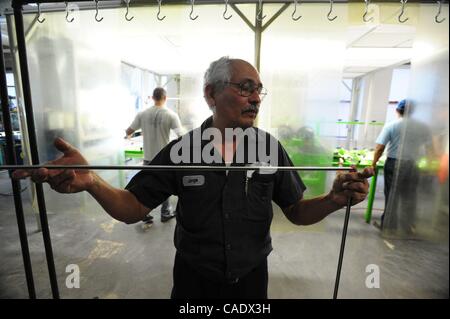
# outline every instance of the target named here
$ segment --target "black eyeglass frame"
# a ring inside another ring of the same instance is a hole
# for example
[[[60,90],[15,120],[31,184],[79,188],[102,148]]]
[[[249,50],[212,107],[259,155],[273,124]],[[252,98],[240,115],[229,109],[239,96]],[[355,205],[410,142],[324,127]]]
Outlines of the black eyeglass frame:
[[[252,81],[246,81],[239,83],[227,81],[223,83],[227,84],[225,85],[233,85],[239,88],[239,95],[243,96],[244,97],[248,97],[252,95],[256,90],[261,99],[263,99],[267,94],[267,89],[261,85],[262,84],[256,86]],[[253,88],[248,89],[244,88],[245,83],[246,84],[251,84]]]

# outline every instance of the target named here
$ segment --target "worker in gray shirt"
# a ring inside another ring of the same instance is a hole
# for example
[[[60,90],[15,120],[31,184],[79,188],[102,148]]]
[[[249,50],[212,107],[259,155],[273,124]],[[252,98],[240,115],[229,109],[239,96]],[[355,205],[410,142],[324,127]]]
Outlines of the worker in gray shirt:
[[[137,130],[142,129],[144,158],[144,165],[149,165],[157,153],[170,142],[170,130],[173,130],[179,137],[182,133],[182,126],[179,118],[177,114],[165,106],[167,97],[167,93],[164,88],[158,87],[153,90],[152,98],[154,102],[153,106],[137,114],[133,121],[126,131],[128,137]],[[170,207],[169,198],[162,203],[161,214],[161,221],[166,222],[175,216]],[[149,227],[153,221],[153,217],[149,214],[143,220]]]

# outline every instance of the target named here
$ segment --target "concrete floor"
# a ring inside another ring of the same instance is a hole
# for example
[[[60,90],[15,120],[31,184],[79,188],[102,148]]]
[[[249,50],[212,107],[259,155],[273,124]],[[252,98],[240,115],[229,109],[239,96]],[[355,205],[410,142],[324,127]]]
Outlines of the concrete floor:
[[[48,216],[61,298],[169,298],[172,282],[172,268],[175,250],[173,246],[173,235],[175,220],[163,224],[159,220],[159,212],[154,212],[155,224],[145,232],[140,225],[125,225],[110,218],[87,194],[62,195],[46,189]],[[383,239],[376,228],[363,220],[366,202],[352,208],[339,289],[339,298],[449,298],[449,247],[448,240],[436,242],[421,240],[405,240]],[[298,227],[289,223],[275,205],[272,232],[274,250],[269,257],[269,298],[332,298],[343,222],[344,211],[336,212],[318,224],[306,227]],[[5,171],[0,171],[0,271],[0,298],[28,298],[13,201],[9,179]],[[36,216],[32,213],[28,183],[24,181],[23,186],[28,188],[22,192],[37,298],[51,298],[51,293],[41,233],[37,231]],[[79,265],[80,272],[80,288],[66,288],[66,267],[71,264]],[[371,264],[378,265],[380,272],[380,288],[366,288],[366,279],[372,273],[366,272],[366,267]],[[377,191],[373,214],[373,219],[379,219],[384,203],[381,184]]]

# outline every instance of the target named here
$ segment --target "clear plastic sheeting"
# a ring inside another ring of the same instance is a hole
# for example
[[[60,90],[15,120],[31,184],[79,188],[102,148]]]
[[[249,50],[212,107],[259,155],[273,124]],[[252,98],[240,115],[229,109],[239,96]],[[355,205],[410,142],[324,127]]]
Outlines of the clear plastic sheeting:
[[[59,135],[81,150],[91,164],[123,164],[124,133],[137,112],[152,105],[151,93],[156,85],[168,87],[168,107],[179,113],[183,125],[188,129],[198,125],[211,113],[203,99],[203,74],[211,61],[225,55],[251,60],[253,56],[252,32],[241,19],[225,20],[220,16],[222,6],[200,6],[195,8],[199,18],[194,21],[190,20],[188,6],[168,6],[164,8],[165,21],[160,23],[156,18],[157,8],[133,8],[134,22],[127,22],[124,18],[124,9],[100,10],[99,15],[104,18],[100,23],[95,21],[93,11],[73,11],[69,18],[74,18],[73,22],[67,23],[64,13],[46,13],[46,23],[34,23],[27,38],[27,49],[32,95],[40,157],[41,163],[54,158],[58,155],[52,144],[53,139]],[[99,172],[103,177],[117,186],[124,186],[125,180],[122,172]],[[25,15],[25,24],[30,26],[34,15]],[[61,196],[50,192],[50,203],[53,196]],[[241,9],[245,12],[251,10],[248,6]]]
[[[337,135],[335,131],[335,124],[338,114],[342,75],[345,53],[347,17],[346,6],[334,5],[334,14],[339,17],[331,24],[326,20],[327,4],[304,4],[300,7],[302,15],[301,22],[293,23],[291,16],[292,12],[288,9],[264,31],[261,52],[261,73],[264,83],[270,90],[268,95],[261,108],[260,126],[268,128],[287,126],[295,131],[305,126],[311,127],[324,142],[330,137]],[[280,7],[275,5],[266,5],[268,12],[276,11]]]
[[[264,31],[261,50],[261,71],[262,81],[269,91],[261,106],[259,121],[259,126],[275,134],[287,150],[294,164],[298,166],[331,166],[333,161],[333,149],[336,145],[340,127],[336,123],[340,115],[340,101],[346,40],[347,14],[347,6],[337,5],[333,7],[333,16],[339,16],[332,23],[327,20],[326,13],[329,8],[328,4],[302,4],[298,9],[303,17],[297,23],[291,19],[292,7],[285,11]],[[311,197],[325,193],[327,176],[326,172],[301,172],[300,174],[308,188],[306,196]],[[269,15],[279,9],[280,5],[264,5]]]
[[[27,50],[31,89],[38,148],[41,164],[61,155],[52,144],[56,137],[62,137],[81,151],[91,164],[115,165],[124,163],[123,152],[119,146],[122,142],[127,123],[122,122],[129,112],[126,92],[120,81],[121,71],[119,43],[113,40],[106,25],[96,25],[95,20],[86,18],[90,12],[84,11],[77,14],[78,21],[71,23],[66,22],[64,13],[45,14],[47,18],[44,24],[32,23],[34,15],[24,15],[25,26],[30,28],[27,38]],[[53,191],[45,184],[47,209],[49,213],[92,211],[99,206],[85,193],[69,196],[62,200],[61,195]],[[122,171],[101,171],[100,176],[113,185],[120,187],[124,187],[124,176]],[[97,32],[88,32],[95,27]]]
[[[411,63],[411,90],[408,97],[410,109],[404,117],[407,122],[402,133],[402,142],[399,157],[406,160],[397,161],[394,173],[393,184],[386,212],[383,234],[387,237],[412,238],[418,238],[443,241],[448,241],[449,214],[448,207],[448,191],[449,113],[449,45],[448,18],[442,24],[430,23],[436,14],[436,7],[429,5],[421,5],[419,18],[417,26],[417,34],[414,44],[414,54]],[[443,12],[448,15],[448,6]],[[419,137],[417,132],[423,132]]]
[[[230,20],[223,19],[222,14],[224,9],[222,5],[203,6],[195,6],[194,16],[199,16],[194,22],[189,19],[190,6],[174,7],[166,11],[168,18],[176,12],[179,16],[178,27],[175,34],[178,42],[177,57],[180,75],[180,113],[182,124],[188,129],[198,127],[206,118],[212,114],[204,100],[203,93],[203,75],[211,62],[223,56],[242,59],[252,62],[254,58],[254,33],[234,11],[228,8],[228,12],[234,14]],[[239,9],[248,17],[254,16],[254,5],[240,5]]]
[[[75,21],[68,23],[65,18],[65,12],[45,13],[45,23],[33,23],[34,14],[24,15],[25,29],[30,29],[26,39],[31,88],[40,162],[43,163],[60,155],[53,146],[53,140],[59,136],[78,148],[92,165],[124,165],[125,131],[137,112],[151,106],[151,94],[156,85],[166,87],[168,94],[167,106],[178,113],[185,128],[190,129],[197,126],[211,114],[203,96],[203,75],[210,62],[226,55],[252,61],[254,56],[253,31],[236,15],[229,21],[222,19],[223,6],[195,6],[195,13],[200,17],[194,21],[189,18],[190,6],[163,6],[162,14],[167,16],[162,23],[156,19],[157,7],[145,8],[131,8],[134,21],[126,22],[124,9],[106,9],[98,11],[101,22],[94,21],[95,10],[70,12]],[[141,242],[146,235],[140,224],[128,226],[111,219],[88,193],[66,195],[57,193],[44,184],[45,198],[52,237],[56,268],[62,297],[91,298],[97,295],[103,298],[136,297],[144,290],[127,278],[129,271],[124,265],[130,260],[137,264],[136,273],[147,273],[148,262],[139,259],[150,254],[151,247],[142,246]],[[76,264],[87,278],[99,269],[105,269],[95,280],[81,281],[82,289],[69,290],[64,283],[67,264]],[[120,170],[97,171],[101,177],[114,186],[123,188],[135,172]],[[168,297],[170,293],[170,282],[162,288],[150,292],[146,288],[146,298]],[[120,278],[123,286],[120,294],[107,294],[110,278]],[[164,233],[164,243],[158,244],[170,254],[174,251],[171,231]],[[171,278],[172,257],[164,258],[167,281]],[[36,196],[31,192],[31,206],[37,217]],[[251,16],[254,6],[244,5],[240,10]],[[45,267],[35,266],[36,274],[45,274]],[[155,223],[159,223],[159,208],[154,211]],[[128,238],[126,244],[122,242],[121,237]],[[32,220],[31,230],[37,226]],[[174,209],[177,202],[171,202]],[[125,249],[129,245],[134,247]]]

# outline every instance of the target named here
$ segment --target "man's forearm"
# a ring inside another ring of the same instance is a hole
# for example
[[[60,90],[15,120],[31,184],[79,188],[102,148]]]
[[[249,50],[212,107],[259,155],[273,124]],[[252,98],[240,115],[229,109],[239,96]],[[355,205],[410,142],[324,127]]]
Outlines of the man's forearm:
[[[380,158],[382,154],[382,152],[377,152],[377,150],[374,154],[374,159],[373,157],[372,165],[375,166]]]
[[[371,165],[375,167],[378,161],[381,157],[384,151],[385,147],[380,144],[378,144],[374,152],[374,157]]]
[[[118,189],[113,187],[107,183],[96,174],[94,172],[94,183],[88,190],[88,191],[104,209],[105,211],[115,219],[124,222],[128,224],[137,222],[143,219],[151,210],[142,205],[132,193],[126,190]]]
[[[343,206],[339,205],[330,199],[330,195],[329,194],[310,199],[303,199],[297,202],[291,209],[288,216],[289,220],[295,224],[300,225],[310,225],[320,221],[333,212],[342,208]]]

